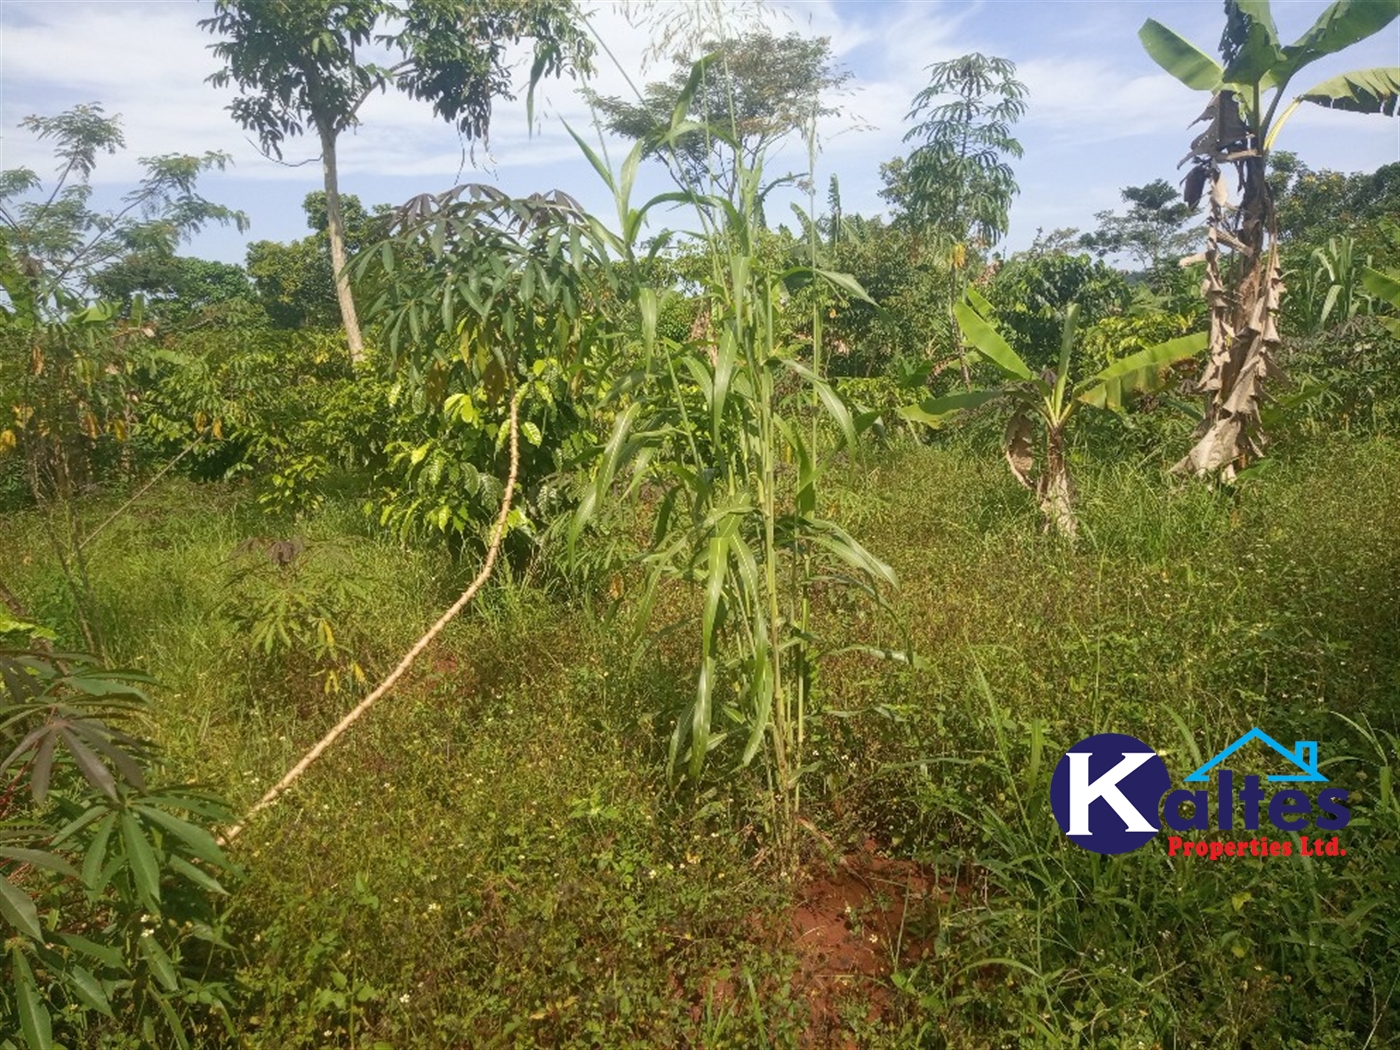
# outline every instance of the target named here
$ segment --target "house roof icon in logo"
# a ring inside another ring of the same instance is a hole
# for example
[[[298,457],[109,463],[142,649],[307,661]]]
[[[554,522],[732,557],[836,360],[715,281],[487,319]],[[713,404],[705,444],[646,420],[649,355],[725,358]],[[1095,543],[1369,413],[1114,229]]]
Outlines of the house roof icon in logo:
[[[1193,783],[1208,782],[1210,771],[1252,741],[1260,740],[1280,755],[1293,763],[1302,772],[1295,774],[1280,774],[1267,776],[1269,782],[1326,782],[1327,778],[1319,772],[1317,746],[1315,741],[1297,741],[1292,751],[1258,728],[1254,728],[1229,745],[1185,778],[1184,782]]]

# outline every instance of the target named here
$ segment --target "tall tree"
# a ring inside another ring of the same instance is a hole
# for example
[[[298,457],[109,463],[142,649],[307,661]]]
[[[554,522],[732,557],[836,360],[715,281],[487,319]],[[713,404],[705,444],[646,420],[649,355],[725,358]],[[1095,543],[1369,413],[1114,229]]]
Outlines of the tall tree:
[[[138,257],[148,262],[171,259],[179,244],[210,222],[247,228],[247,215],[199,196],[197,185],[200,175],[210,170],[223,170],[229,159],[225,153],[210,152],[201,156],[172,154],[140,159],[146,174],[115,209],[93,208],[91,178],[101,154],[115,154],[126,146],[119,116],[107,116],[99,103],[80,105],[53,116],[30,115],[20,126],[54,145],[58,176],[48,186],[34,170],[22,167],[0,171],[0,233],[16,266],[29,275],[24,298],[31,298],[42,315],[59,316],[91,290],[94,276],[118,258]]]
[[[1023,149],[1010,130],[1026,109],[1027,86],[1015,78],[1016,64],[1005,59],[973,53],[929,67],[929,85],[915,96],[907,120],[916,122],[903,139],[916,146],[907,158],[885,165],[886,188],[880,194],[895,207],[898,220],[920,232],[947,261],[949,336],[962,363],[964,383],[971,383],[952,307],[963,297],[969,260],[998,242],[1008,229],[1010,204],[1018,189],[1008,158],[1021,158]]]
[[[1265,381],[1279,372],[1273,358],[1279,342],[1276,317],[1282,292],[1273,195],[1267,178],[1270,151],[1284,122],[1304,102],[1355,112],[1394,115],[1400,90],[1400,67],[1363,69],[1333,77],[1299,94],[1279,113],[1293,77],[1309,64],[1379,32],[1400,15],[1400,0],[1334,0],[1297,42],[1282,45],[1267,0],[1226,0],[1220,63],[1156,20],[1146,20],[1139,35],[1148,55],[1188,87],[1210,93],[1210,101],[1198,121],[1206,124],[1182,162],[1192,165],[1185,180],[1187,204],[1193,207],[1207,197],[1206,295],[1210,310],[1210,357],[1198,386],[1209,398],[1194,448],[1174,467],[1179,472],[1230,478],[1263,454],[1264,442],[1259,410]],[[1224,173],[1234,168],[1240,196],[1235,204]]]
[[[659,139],[672,125],[673,115],[686,94],[697,55],[676,54],[677,68],[668,80],[649,84],[637,102],[589,94],[609,130],[631,140],[649,143],[644,153],[673,166],[672,174],[684,185],[707,189],[713,184],[723,195],[735,200],[737,170],[754,168],[756,161],[787,136],[811,125],[816,119],[839,112],[826,99],[851,76],[834,65],[829,38],[805,38],[794,32],[780,38],[765,30],[755,30],[733,38],[702,43],[700,50],[705,57],[699,84],[691,91],[687,115],[696,126],[664,146]]]
[[[1125,215],[1106,210],[1095,213],[1098,229],[1081,237],[1080,244],[1101,256],[1126,252],[1143,270],[1151,270],[1167,262],[1173,263],[1188,251],[1195,233],[1181,229],[1194,212],[1180,198],[1178,190],[1165,180],[1160,178],[1141,186],[1128,186],[1121,191],[1121,199],[1130,206]]]
[[[523,39],[534,41],[529,83],[530,97],[542,77],[588,72],[593,49],[571,0],[216,0],[214,17],[199,21],[202,28],[222,38],[210,47],[226,65],[208,79],[217,87],[236,82],[241,94],[228,107],[237,122],[258,135],[263,152],[280,159],[286,138],[312,132],[320,144],[330,245],[338,301],[352,358],[362,356],[363,344],[346,266],[345,229],[337,166],[337,141],[342,132],[358,123],[359,110],[372,93],[391,86],[432,105],[434,112],[470,140],[487,139],[495,99],[513,99],[510,53]],[[370,61],[374,45],[398,60],[387,66]]]

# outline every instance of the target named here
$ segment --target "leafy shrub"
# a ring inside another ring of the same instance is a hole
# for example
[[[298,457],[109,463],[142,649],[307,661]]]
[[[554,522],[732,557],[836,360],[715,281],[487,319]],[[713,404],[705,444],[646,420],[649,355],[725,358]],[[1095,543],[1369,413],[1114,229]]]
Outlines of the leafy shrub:
[[[0,1045],[40,1050],[101,1036],[153,1045],[168,1038],[182,1047],[228,1027],[229,991],[217,976],[224,941],[211,897],[226,893],[218,879],[234,872],[207,827],[227,815],[219,801],[191,787],[147,784],[160,759],[154,747],[128,732],[147,707],[143,676],[105,669],[85,656],[52,652],[45,644],[0,649],[0,778],[0,928],[6,929],[7,979],[0,987],[0,1031],[12,1032],[20,1041],[0,1040]],[[0,618],[0,637],[32,632],[31,626]]]
[[[1400,417],[1400,340],[1372,317],[1359,317],[1320,335],[1286,338],[1279,357],[1293,385],[1280,389],[1278,403],[1267,410],[1266,424],[1285,442],[1291,438],[1308,441],[1340,432],[1382,433],[1395,426]]]
[[[610,295],[602,250],[579,204],[560,192],[515,201],[489,186],[472,184],[432,197],[419,197],[394,217],[389,239],[363,257],[357,269],[397,379],[389,398],[397,413],[391,459],[380,493],[379,519],[403,536],[444,535],[456,548],[481,542],[504,489],[508,416],[512,400],[520,405],[519,481],[527,500],[511,512],[511,531],[527,529],[567,504],[557,478],[591,455],[597,442],[586,407],[625,348],[594,308]]]
[[[358,583],[353,560],[344,548],[332,543],[308,545],[304,540],[269,540],[258,538],[243,542],[233,556],[220,613],[243,637],[246,666],[258,668],[253,677],[260,688],[284,688],[292,697],[305,698],[307,685],[317,685],[311,696],[366,684],[366,676],[356,654],[364,650],[366,640],[349,628],[351,612],[364,606],[367,597]]]
[[[387,440],[388,386],[378,378],[373,363],[351,368],[340,335],[314,331],[294,333],[240,329],[180,337],[149,353],[145,358],[139,439],[153,460],[167,461],[202,434],[199,444],[190,454],[191,472],[201,478],[250,476],[260,486],[259,502],[272,513],[286,514],[310,510],[319,505],[338,477],[348,475],[363,484],[384,466],[384,446]]]

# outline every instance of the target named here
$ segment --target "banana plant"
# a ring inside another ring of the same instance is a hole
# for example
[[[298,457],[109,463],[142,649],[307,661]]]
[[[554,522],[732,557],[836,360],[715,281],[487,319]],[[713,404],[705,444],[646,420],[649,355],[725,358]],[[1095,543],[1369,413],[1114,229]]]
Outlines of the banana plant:
[[[1378,299],[1387,303],[1400,314],[1400,269],[1379,270],[1367,267],[1362,270],[1362,281],[1369,292]],[[1379,316],[1376,320],[1400,340],[1400,316]]]
[[[1185,180],[1185,199],[1193,208],[1205,195],[1209,201],[1206,251],[1197,259],[1208,264],[1204,289],[1211,313],[1210,356],[1197,388],[1209,397],[1194,448],[1173,468],[1179,472],[1230,478],[1263,453],[1265,440],[1258,411],[1265,381],[1280,374],[1273,360],[1279,339],[1275,318],[1283,290],[1279,269],[1272,196],[1266,179],[1268,156],[1284,123],[1305,102],[1340,110],[1394,116],[1400,92],[1400,67],[1359,69],[1327,79],[1293,96],[1280,113],[1294,77],[1310,64],[1380,32],[1400,14],[1400,0],[1335,0],[1300,38],[1287,46],[1280,41],[1267,0],[1228,0],[1219,62],[1158,21],[1147,19],[1138,34],[1150,57],[1187,87],[1210,93],[1210,102],[1196,123],[1207,123],[1180,164],[1192,163]],[[1223,173],[1232,165],[1237,173],[1239,198],[1233,203]],[[1221,246],[1231,252],[1222,268]]]
[[[1361,269],[1361,282],[1371,296],[1379,303],[1388,304],[1396,313],[1392,315],[1377,316],[1376,320],[1397,338],[1400,339],[1400,269],[1381,270],[1370,267],[1369,263]],[[1382,227],[1396,248],[1400,248],[1400,226],[1389,220],[1382,220]]]
[[[994,388],[961,392],[929,399],[901,410],[902,417],[937,428],[964,412],[995,403],[1010,411],[1004,439],[1006,459],[1016,480],[1035,493],[1048,528],[1071,540],[1077,535],[1072,483],[1066,453],[1066,427],[1082,405],[1121,413],[1130,394],[1160,389],[1162,375],[1169,366],[1200,353],[1208,345],[1206,333],[1197,333],[1157,344],[1118,360],[1086,379],[1074,383],[1070,375],[1078,318],[1078,304],[1068,306],[1062,327],[1057,368],[1037,376],[988,321],[989,303],[974,290],[969,290],[967,300],[954,306],[956,319],[968,344],[1000,373],[1004,382]],[[1036,469],[1035,442],[1037,428],[1044,431],[1044,464]]]

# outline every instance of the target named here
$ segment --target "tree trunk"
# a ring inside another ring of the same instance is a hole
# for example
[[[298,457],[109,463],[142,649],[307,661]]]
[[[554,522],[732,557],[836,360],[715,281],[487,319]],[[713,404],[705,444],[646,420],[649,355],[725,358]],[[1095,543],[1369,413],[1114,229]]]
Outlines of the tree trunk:
[[[352,364],[358,364],[364,357],[362,338],[346,265],[345,230],[338,184],[335,135],[330,129],[322,127],[320,131],[330,251],[338,303],[347,339]]]
[[[1039,479],[1037,496],[1048,527],[1071,542],[1077,538],[1077,525],[1073,508],[1073,489],[1065,456],[1063,431],[1053,426],[1047,428],[1047,458],[1045,471]]]
[[[965,256],[960,260],[958,256],[966,250],[962,244],[957,244],[951,250],[949,262],[949,285],[948,314],[952,347],[957,356],[965,389],[970,392],[972,388],[969,365],[955,311],[955,305],[963,299],[965,281],[963,271],[965,264]]]
[[[1243,193],[1231,223],[1226,171],[1214,164],[1209,175],[1211,188],[1204,291],[1210,311],[1210,357],[1197,388],[1208,396],[1206,411],[1197,433],[1197,444],[1172,470],[1202,476],[1218,473],[1226,481],[1263,455],[1265,439],[1259,414],[1265,380],[1283,377],[1273,357],[1280,341],[1275,321],[1283,288],[1273,234],[1274,218],[1272,201],[1265,175],[1266,159],[1257,152],[1237,162]],[[1228,283],[1222,278],[1220,253],[1221,243],[1234,251]]]

